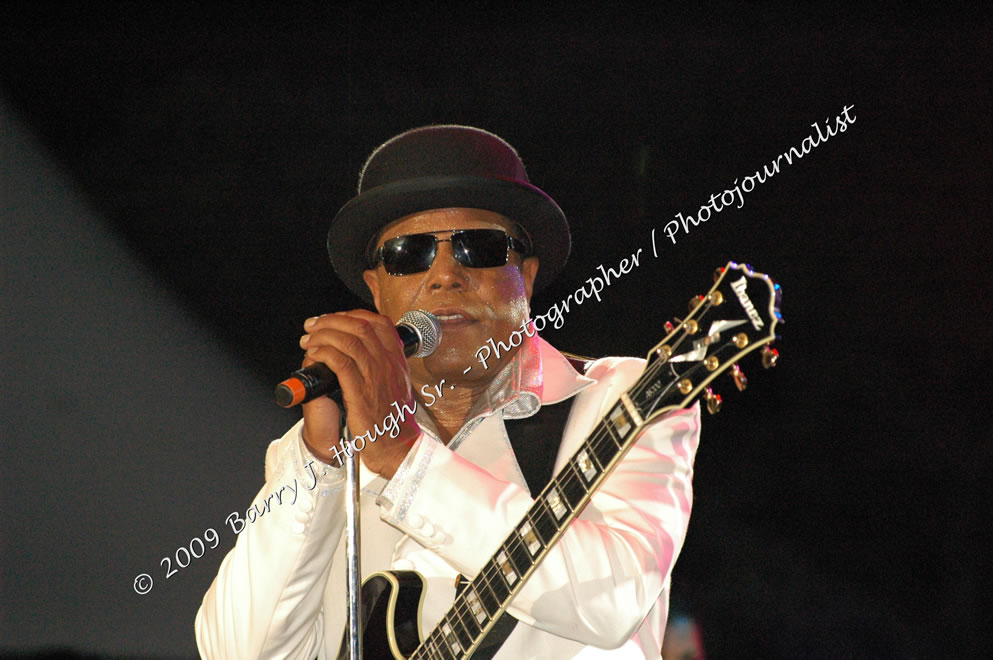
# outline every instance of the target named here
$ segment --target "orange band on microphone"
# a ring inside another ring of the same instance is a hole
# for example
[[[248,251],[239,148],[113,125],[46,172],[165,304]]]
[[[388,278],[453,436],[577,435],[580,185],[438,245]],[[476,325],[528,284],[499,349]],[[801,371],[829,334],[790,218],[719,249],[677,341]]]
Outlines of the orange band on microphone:
[[[292,400],[284,407],[290,407],[302,403],[306,397],[307,393],[306,389],[300,379],[296,378],[291,378],[280,383],[280,386],[284,387],[292,393]]]

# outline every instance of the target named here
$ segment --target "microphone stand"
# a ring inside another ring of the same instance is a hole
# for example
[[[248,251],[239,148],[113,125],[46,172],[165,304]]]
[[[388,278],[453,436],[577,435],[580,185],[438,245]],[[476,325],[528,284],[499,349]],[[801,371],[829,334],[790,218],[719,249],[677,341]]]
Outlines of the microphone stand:
[[[345,492],[346,526],[346,553],[347,559],[346,574],[348,599],[347,630],[349,646],[349,660],[361,660],[362,656],[361,603],[360,531],[360,515],[359,458],[356,451],[346,458],[346,483]]]
[[[347,622],[348,660],[362,660],[361,585],[360,543],[360,460],[354,449],[350,454],[346,451],[345,463],[346,479],[345,488],[346,540],[346,572]],[[338,404],[341,412],[339,436],[347,449],[349,435],[343,398],[340,390],[331,396]]]

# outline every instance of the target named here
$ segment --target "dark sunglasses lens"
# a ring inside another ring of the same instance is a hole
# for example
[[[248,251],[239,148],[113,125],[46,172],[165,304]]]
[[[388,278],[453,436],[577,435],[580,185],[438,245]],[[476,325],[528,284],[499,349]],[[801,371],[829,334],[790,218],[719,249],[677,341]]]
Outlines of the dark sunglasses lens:
[[[467,230],[454,234],[452,238],[453,251],[458,261],[466,266],[474,268],[487,268],[505,265],[507,261],[507,235],[501,230],[479,229],[477,230]]]
[[[434,258],[436,250],[435,238],[428,234],[416,234],[393,238],[386,241],[383,246],[382,261],[387,272],[392,275],[405,275],[424,271],[429,269]]]

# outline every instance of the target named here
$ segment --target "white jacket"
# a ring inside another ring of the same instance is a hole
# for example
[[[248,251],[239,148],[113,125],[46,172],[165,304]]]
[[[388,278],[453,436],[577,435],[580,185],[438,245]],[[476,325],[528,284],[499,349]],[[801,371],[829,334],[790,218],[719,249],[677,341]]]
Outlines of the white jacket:
[[[579,392],[567,423],[556,463],[557,471],[578,448],[601,417],[642,372],[645,361],[633,358],[606,358],[595,361],[583,377],[548,343],[536,336],[523,342],[521,352],[490,388],[491,397],[446,447],[433,433],[431,424],[418,405],[417,418],[423,432],[397,474],[389,482],[361,467],[361,562],[363,575],[390,569],[418,570],[428,583],[420,625],[425,636],[452,604],[458,573],[473,578],[533,503],[511,448],[502,419],[531,416],[541,405],[561,401]],[[496,658],[658,658],[667,614],[669,577],[685,537],[692,503],[692,466],[699,439],[699,406],[693,405],[649,426],[538,568],[508,609],[519,621]],[[269,658],[336,659],[346,623],[343,470],[326,467],[310,455],[301,438],[302,421],[269,446],[266,457],[266,483],[245,515],[235,547],[226,556],[196,615],[196,638],[201,655],[208,658]]]

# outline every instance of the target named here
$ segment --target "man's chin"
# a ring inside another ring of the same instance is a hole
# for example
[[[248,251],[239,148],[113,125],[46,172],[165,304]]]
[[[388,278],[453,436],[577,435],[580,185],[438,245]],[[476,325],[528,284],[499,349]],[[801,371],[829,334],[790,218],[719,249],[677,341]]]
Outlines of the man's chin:
[[[486,377],[492,378],[502,365],[509,361],[517,351],[517,346],[507,346],[511,342],[510,335],[515,328],[493,327],[491,323],[475,322],[457,322],[443,325],[441,344],[432,355],[423,359],[423,367],[431,377],[437,381],[444,377],[448,383],[474,381]],[[493,352],[499,347],[499,356]]]

